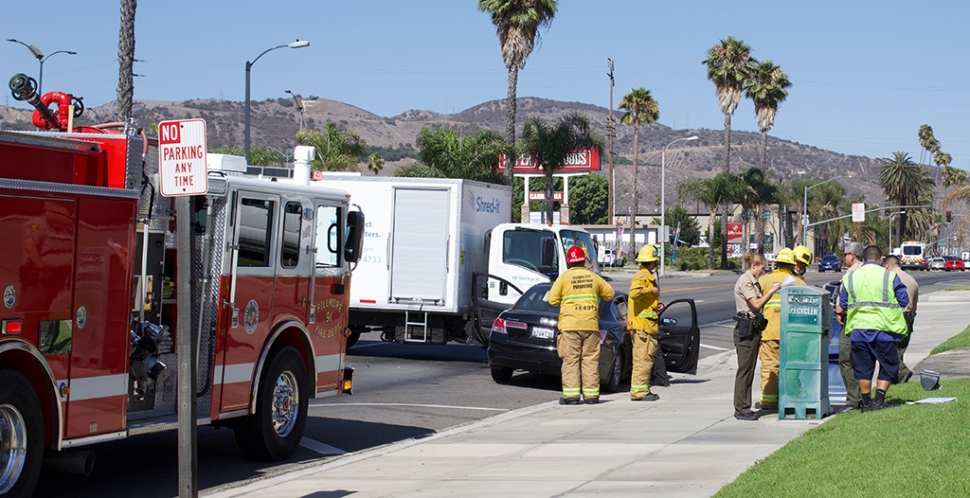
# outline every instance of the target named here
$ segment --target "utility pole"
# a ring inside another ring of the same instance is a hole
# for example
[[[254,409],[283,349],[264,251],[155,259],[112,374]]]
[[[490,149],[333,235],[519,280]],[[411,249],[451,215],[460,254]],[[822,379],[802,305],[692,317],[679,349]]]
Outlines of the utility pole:
[[[608,58],[610,85],[610,95],[608,127],[609,150],[608,157],[608,176],[609,180],[608,197],[608,223],[613,224],[614,213],[615,208],[614,201],[614,182],[615,184],[613,157],[613,146],[615,127],[613,112],[613,96],[614,78],[613,73],[614,65],[612,59]],[[617,243],[619,247],[619,241]]]

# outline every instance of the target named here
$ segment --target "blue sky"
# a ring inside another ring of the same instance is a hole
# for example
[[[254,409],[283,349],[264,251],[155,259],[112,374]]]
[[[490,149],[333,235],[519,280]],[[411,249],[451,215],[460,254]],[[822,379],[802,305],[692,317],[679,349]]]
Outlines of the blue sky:
[[[615,60],[615,103],[633,87],[647,87],[659,102],[661,123],[676,128],[723,129],[723,117],[701,61],[717,40],[732,34],[752,47],[754,57],[779,63],[794,84],[770,135],[837,152],[883,158],[901,149],[917,160],[921,154],[916,135],[919,125],[930,124],[945,151],[953,155],[953,166],[970,170],[970,2],[963,0],[929,2],[897,1],[734,2],[713,1],[655,2],[641,0],[560,0],[558,14],[519,75],[518,95],[609,106],[607,58]],[[490,16],[477,10],[476,0],[200,1],[171,0],[167,2],[139,2],[136,23],[136,59],[136,99],[177,100],[212,97],[243,101],[245,63],[267,48],[303,38],[312,42],[308,48],[275,50],[261,58],[252,68],[252,99],[287,97],[284,90],[336,100],[388,117],[413,109],[455,113],[486,101],[506,98],[506,73]],[[3,35],[36,45],[45,53],[73,49],[78,55],[56,54],[44,64],[44,91],[61,90],[83,96],[88,107],[115,100],[120,2],[106,0],[37,2],[5,2]],[[38,63],[23,45],[1,42],[0,73],[4,81],[19,71],[37,77]],[[758,131],[751,103],[744,100],[733,116],[732,129]],[[2,104],[24,107],[7,96]]]

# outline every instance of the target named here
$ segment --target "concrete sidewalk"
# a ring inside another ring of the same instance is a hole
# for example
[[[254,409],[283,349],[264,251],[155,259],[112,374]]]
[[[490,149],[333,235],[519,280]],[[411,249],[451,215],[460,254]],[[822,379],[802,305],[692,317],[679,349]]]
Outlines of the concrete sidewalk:
[[[655,402],[630,402],[627,392],[604,396],[600,405],[561,406],[554,402],[517,410],[449,430],[418,440],[408,440],[379,448],[345,456],[290,473],[205,494],[212,497],[312,497],[501,496],[620,495],[639,496],[656,493],[674,497],[704,497],[712,495],[759,460],[823,421],[781,420],[771,415],[754,422],[734,420],[732,405],[735,356],[733,351],[702,359],[697,376],[675,375],[671,387],[655,389],[662,399]],[[921,297],[916,327],[906,358],[907,365],[915,366],[939,343],[962,331],[970,322],[970,291],[929,294]],[[755,399],[759,381],[755,378]]]

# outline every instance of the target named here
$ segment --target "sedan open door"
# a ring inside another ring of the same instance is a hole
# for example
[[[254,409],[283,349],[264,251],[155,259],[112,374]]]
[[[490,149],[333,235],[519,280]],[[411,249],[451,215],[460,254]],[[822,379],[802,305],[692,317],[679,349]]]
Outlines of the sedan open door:
[[[659,341],[664,354],[665,362],[668,371],[696,375],[699,356],[699,328],[697,324],[697,318],[696,307],[693,299],[679,299],[666,304],[664,311],[660,315],[660,330]]]

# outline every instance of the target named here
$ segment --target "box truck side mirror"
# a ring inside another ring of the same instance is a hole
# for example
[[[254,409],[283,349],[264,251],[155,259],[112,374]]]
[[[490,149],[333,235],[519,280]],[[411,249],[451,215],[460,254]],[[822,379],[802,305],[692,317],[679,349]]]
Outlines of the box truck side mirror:
[[[350,211],[347,215],[347,234],[348,232],[347,242],[344,249],[344,258],[347,262],[356,263],[360,260],[362,248],[365,224],[364,214],[359,211]]]

